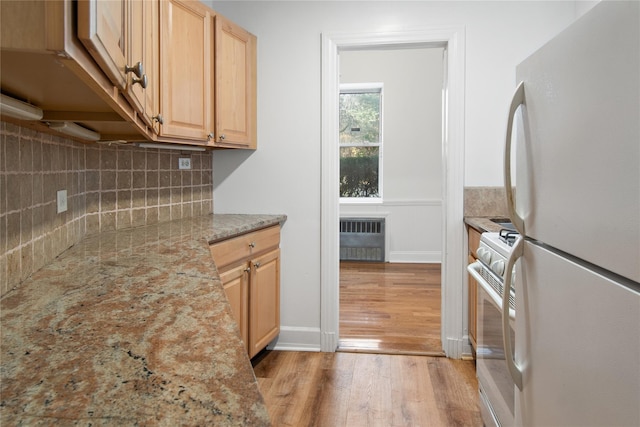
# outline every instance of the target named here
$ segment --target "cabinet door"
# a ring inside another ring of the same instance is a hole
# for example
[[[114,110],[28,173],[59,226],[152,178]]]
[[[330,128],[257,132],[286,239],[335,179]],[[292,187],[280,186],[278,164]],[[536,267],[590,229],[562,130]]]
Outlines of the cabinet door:
[[[145,91],[145,100],[144,104],[145,114],[151,121],[155,132],[159,133],[158,123],[153,120],[153,116],[158,116],[160,109],[160,32],[159,2],[155,1],[145,1],[143,10],[144,16],[144,62],[149,81],[149,84]]]
[[[256,53],[257,41],[256,37],[230,21],[217,14],[215,21],[215,111],[216,123],[215,146],[235,146],[243,148],[256,148],[257,144],[256,121]]]
[[[276,249],[264,255],[251,259],[250,298],[249,304],[250,308],[249,357],[253,357],[278,335],[280,323],[280,250]]]
[[[468,273],[468,325],[470,342],[475,351],[476,346],[477,324],[477,290],[478,284],[474,278]],[[476,261],[477,254],[477,250],[479,246],[481,235],[479,231],[471,227],[468,227],[468,244],[469,250],[468,263],[470,264]]]
[[[468,277],[468,321],[469,337],[473,348],[476,349],[477,323],[477,287],[478,285],[475,279],[469,274]],[[469,255],[468,258],[469,265],[477,260],[473,256]]]
[[[239,328],[244,345],[248,349],[248,281],[250,269],[246,263],[239,266],[220,273],[220,279],[223,285],[226,295]]]
[[[159,14],[157,1],[134,1],[128,3],[129,17],[129,33],[128,63],[133,66],[140,62],[142,72],[146,79],[146,88],[135,80],[141,79],[132,72],[128,73],[127,84],[127,96],[130,101],[141,114],[142,118],[148,126],[153,127],[153,116],[158,114],[159,104],[158,56],[159,50]]]
[[[477,257],[477,250],[479,246],[481,235],[481,233],[475,229],[469,226],[468,231],[468,239],[469,253],[473,255],[476,259]]]
[[[160,72],[162,76],[161,101],[161,112],[164,122],[160,127],[160,136],[183,138],[206,141],[213,130],[212,62],[212,16],[209,9],[198,1],[163,0],[161,5]]]
[[[78,5],[78,37],[115,86],[122,90],[126,88],[125,68],[127,59],[126,54],[126,26],[125,15],[126,7],[125,0],[102,1],[94,0],[79,0]]]

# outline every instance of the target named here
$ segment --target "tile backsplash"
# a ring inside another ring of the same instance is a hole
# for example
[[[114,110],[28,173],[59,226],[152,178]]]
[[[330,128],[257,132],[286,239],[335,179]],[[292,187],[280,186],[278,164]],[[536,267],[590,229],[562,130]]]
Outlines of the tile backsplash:
[[[464,216],[471,217],[508,217],[508,212],[506,200],[506,196],[504,187],[465,187],[464,192]]]
[[[39,132],[7,122],[0,122],[0,294],[4,294],[87,234],[213,213],[212,159],[210,152],[183,152],[171,150],[145,149],[129,146],[109,146],[97,144],[85,144]],[[67,212],[57,213],[57,190],[67,190]],[[192,170],[178,170],[178,158],[190,157]]]

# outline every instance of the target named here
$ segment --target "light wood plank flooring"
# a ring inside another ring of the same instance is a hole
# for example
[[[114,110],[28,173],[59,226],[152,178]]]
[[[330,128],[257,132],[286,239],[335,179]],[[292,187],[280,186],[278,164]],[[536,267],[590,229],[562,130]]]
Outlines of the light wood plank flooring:
[[[463,426],[468,427],[483,426],[477,402],[477,384],[475,374],[474,362],[427,356],[352,353],[333,353],[266,351],[253,359],[254,370],[274,427],[286,426],[351,427]]]
[[[339,351],[355,351],[397,354],[444,355],[441,342],[441,277],[440,264],[369,263],[365,262],[340,262],[340,330]]]

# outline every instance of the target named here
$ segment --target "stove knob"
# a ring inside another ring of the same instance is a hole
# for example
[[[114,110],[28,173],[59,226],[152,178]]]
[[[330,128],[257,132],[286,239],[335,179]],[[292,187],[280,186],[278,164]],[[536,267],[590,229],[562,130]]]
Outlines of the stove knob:
[[[491,262],[491,251],[483,247],[479,247],[477,250],[477,254],[480,259],[484,262],[489,265]]]
[[[493,272],[500,276],[502,276],[504,272],[505,266],[505,261],[500,259],[491,263],[490,267]]]

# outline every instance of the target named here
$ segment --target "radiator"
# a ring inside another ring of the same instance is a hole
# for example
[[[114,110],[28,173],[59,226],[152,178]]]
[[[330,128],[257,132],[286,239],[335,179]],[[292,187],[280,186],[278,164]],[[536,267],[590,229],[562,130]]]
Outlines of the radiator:
[[[340,218],[340,260],[349,261],[368,261],[385,262],[385,219],[377,218]]]

